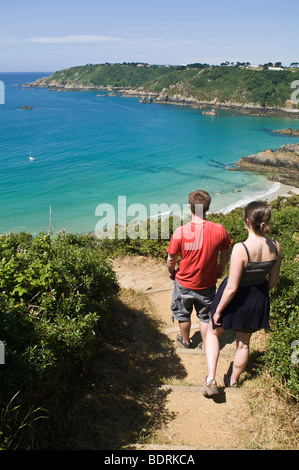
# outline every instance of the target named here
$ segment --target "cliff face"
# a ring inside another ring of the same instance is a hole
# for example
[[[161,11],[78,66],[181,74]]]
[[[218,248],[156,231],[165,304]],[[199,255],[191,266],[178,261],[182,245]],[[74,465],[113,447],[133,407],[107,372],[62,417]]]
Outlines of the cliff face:
[[[281,146],[277,151],[271,149],[241,158],[237,163],[236,166],[240,169],[260,172],[268,174],[268,179],[299,187],[299,143],[289,144]]]

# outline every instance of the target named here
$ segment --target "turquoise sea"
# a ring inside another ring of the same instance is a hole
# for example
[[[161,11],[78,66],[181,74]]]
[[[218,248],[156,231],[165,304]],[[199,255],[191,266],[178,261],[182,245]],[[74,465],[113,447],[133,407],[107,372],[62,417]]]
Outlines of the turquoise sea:
[[[270,148],[276,149],[284,144],[294,142],[294,137],[273,134],[274,129],[294,126],[294,121],[287,119],[242,116],[220,111],[221,115],[216,117],[202,115],[202,111],[180,106],[156,104],[141,104],[137,98],[101,95],[97,92],[62,92],[33,88],[23,88],[22,85],[49,74],[43,73],[1,73],[0,78],[5,86],[5,103],[0,105],[0,232],[25,230],[35,234],[41,230],[48,231],[50,207],[52,216],[52,229],[56,231],[63,229],[69,232],[94,232],[99,218],[95,213],[98,205],[109,204],[117,210],[119,196],[126,197],[126,207],[135,204],[143,204],[149,216],[154,214],[150,212],[150,204],[187,204],[188,193],[196,189],[206,189],[212,196],[211,212],[222,210],[226,212],[236,206],[267,195],[275,190],[278,185],[257,174],[246,172],[228,171],[226,167],[233,164],[241,157]],[[29,161],[30,151],[36,161]],[[25,106],[32,106],[31,110],[21,109]]]

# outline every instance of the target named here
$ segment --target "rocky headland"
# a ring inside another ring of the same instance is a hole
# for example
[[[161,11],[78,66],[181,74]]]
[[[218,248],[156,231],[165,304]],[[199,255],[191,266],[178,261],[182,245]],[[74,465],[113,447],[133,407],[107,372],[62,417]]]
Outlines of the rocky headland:
[[[76,77],[71,78],[67,78],[62,75],[56,77],[54,76],[40,78],[34,82],[23,85],[24,88],[35,87],[40,87],[58,91],[97,91],[106,92],[111,96],[119,95],[125,97],[138,97],[142,103],[154,103],[187,106],[197,109],[203,109],[204,114],[210,114],[217,115],[220,110],[225,110],[237,114],[246,114],[256,116],[299,118],[299,110],[286,107],[276,107],[262,106],[256,103],[250,101],[246,102],[240,102],[234,99],[224,101],[216,97],[211,100],[203,100],[195,96],[193,92],[188,92],[183,86],[175,85],[170,85],[157,92],[151,88],[147,88],[143,86],[122,86],[102,85],[80,80]]]
[[[235,164],[238,170],[254,171],[267,174],[267,178],[270,180],[279,182],[283,184],[294,186],[299,189],[299,143],[287,144],[282,146],[276,151],[270,149],[251,155],[242,158]]]

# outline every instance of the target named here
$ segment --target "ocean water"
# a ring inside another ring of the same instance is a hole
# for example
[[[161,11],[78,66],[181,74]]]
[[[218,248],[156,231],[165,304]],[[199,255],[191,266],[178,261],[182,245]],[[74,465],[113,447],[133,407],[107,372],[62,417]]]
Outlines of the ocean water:
[[[202,115],[202,111],[186,107],[157,104],[143,104],[137,99],[90,92],[61,92],[44,89],[26,88],[21,86],[51,73],[38,73],[0,74],[0,78],[5,86],[5,104],[0,104],[0,233],[24,230],[33,233],[48,231],[51,211],[51,230],[56,231],[64,229],[69,232],[94,232],[97,224],[109,210],[115,209],[117,223],[119,201],[125,202],[125,214],[142,207],[142,211],[135,216],[155,216],[154,205],[164,204],[164,209],[174,204],[187,204],[188,193],[196,189],[204,189],[212,195],[211,212],[222,211],[226,212],[239,205],[258,198],[265,197],[280,185],[269,181],[263,176],[248,172],[228,171],[227,166],[233,165],[241,157],[270,148],[276,149],[284,144],[294,142],[294,137],[273,134],[274,129],[294,126],[294,121],[287,119],[242,116],[220,111],[221,115],[216,117]],[[32,106],[31,110],[22,109],[23,105]],[[36,161],[29,161],[30,152]]]

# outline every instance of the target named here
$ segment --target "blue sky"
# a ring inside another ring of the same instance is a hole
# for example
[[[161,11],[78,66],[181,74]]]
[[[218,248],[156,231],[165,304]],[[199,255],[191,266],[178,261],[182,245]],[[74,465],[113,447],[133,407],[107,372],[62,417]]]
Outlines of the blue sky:
[[[248,61],[254,64],[280,61],[285,65],[299,61],[298,32],[299,0],[237,0],[154,0],[148,1],[136,0],[0,0],[1,19],[0,24],[0,72],[11,71],[53,71],[72,66],[90,63],[142,61],[153,64],[184,64],[196,62],[216,64],[226,61]]]

